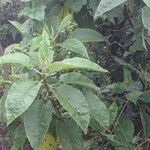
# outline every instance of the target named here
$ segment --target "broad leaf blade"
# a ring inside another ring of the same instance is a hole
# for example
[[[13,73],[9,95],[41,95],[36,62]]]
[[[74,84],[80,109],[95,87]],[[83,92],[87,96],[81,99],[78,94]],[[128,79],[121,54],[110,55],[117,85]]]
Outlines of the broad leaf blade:
[[[143,0],[146,5],[150,8],[150,1],[148,0]]]
[[[103,36],[98,32],[92,29],[86,28],[82,28],[80,29],[75,29],[72,34],[72,37],[77,39],[82,42],[101,42],[106,41],[106,38]]]
[[[36,97],[41,86],[41,83],[38,83],[34,81],[31,81],[28,79],[24,80],[20,80],[13,83],[9,91],[7,96],[5,105],[6,109],[7,124],[9,125],[12,122],[18,117],[24,113],[29,107],[33,102]]]
[[[13,145],[11,149],[12,150],[19,150],[23,149],[24,144],[26,139],[25,128],[24,130],[24,125],[23,124],[18,127],[17,128],[15,131],[14,140]]]
[[[87,90],[82,90],[82,92],[89,105],[90,110],[91,114],[95,119],[101,126],[101,127],[106,128],[110,127],[109,126],[109,113],[106,106],[105,105],[94,93],[89,90],[85,89]]]
[[[53,93],[63,107],[67,110],[70,115],[75,121],[82,130],[83,130],[86,134],[89,123],[90,115],[89,107],[87,103],[87,102],[84,97],[80,91],[76,89],[71,86],[67,85],[62,85],[52,90]]]
[[[148,19],[150,15],[150,8],[146,6],[142,9],[142,18],[143,24],[146,29],[150,30],[150,19]]]
[[[59,79],[61,81],[59,82],[68,83],[73,83],[80,82],[89,83],[93,83],[89,78],[82,74],[75,72],[69,72],[71,73],[62,74]]]
[[[86,47],[83,45],[83,43],[78,40],[74,38],[71,38],[66,40],[62,43],[58,45],[66,49],[81,55],[87,58],[89,57],[87,51]]]
[[[118,6],[127,1],[128,0],[101,0],[99,4],[95,14],[94,19],[98,19],[96,18],[100,17],[105,13],[113,9]]]
[[[50,101],[46,103],[43,102],[39,100],[36,100],[25,113],[24,117],[24,121],[25,129],[27,137],[28,138],[31,145],[35,150],[38,149],[43,140],[45,135],[47,132],[49,128],[50,123],[52,118],[52,107]]]
[[[56,124],[56,128],[57,136],[59,137],[62,148],[62,150],[83,150],[84,141],[83,141],[81,132],[80,131],[76,124],[70,120],[64,120],[62,121],[57,121]]]
[[[11,53],[4,55],[0,57],[0,65],[3,64],[12,63],[16,63],[20,64],[29,68],[33,65],[33,63],[30,58],[30,57],[22,53],[21,53],[15,52],[17,53]]]
[[[77,69],[83,69],[96,71],[103,72],[108,72],[108,71],[102,68],[98,65],[93,62],[90,61],[90,60],[82,58],[74,57],[75,58],[68,59],[62,60],[64,61],[56,62],[49,64],[48,68],[48,72],[51,73],[60,71],[64,70]]]
[[[25,8],[25,9],[21,11],[20,15],[28,16],[29,17],[36,20],[40,21],[44,20],[45,15],[45,11],[44,11],[46,7],[47,6],[42,5],[38,3],[34,4],[31,8]]]

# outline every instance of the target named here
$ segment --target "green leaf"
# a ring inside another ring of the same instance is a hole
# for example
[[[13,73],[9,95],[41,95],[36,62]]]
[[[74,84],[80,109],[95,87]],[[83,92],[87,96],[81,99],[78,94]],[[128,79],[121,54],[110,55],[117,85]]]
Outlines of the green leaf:
[[[94,84],[90,79],[83,75],[79,73],[75,72],[69,72],[71,73],[67,73],[60,76],[60,83],[64,83],[71,84],[86,88],[93,90],[97,95],[100,95],[101,91],[100,88],[95,85]]]
[[[82,92],[89,105],[91,115],[95,118],[95,119],[101,126],[101,127],[105,128],[105,129],[109,127],[109,113],[106,106],[105,105],[94,93],[89,90],[85,89],[86,90],[82,90]]]
[[[150,30],[150,19],[146,19],[149,18],[150,14],[150,8],[146,6],[142,9],[142,18],[143,24],[146,29]]]
[[[21,11],[20,15],[27,16],[33,19],[40,21],[44,20],[45,15],[45,11],[43,10],[47,7],[46,6],[39,4],[41,3],[37,3],[35,4],[30,8],[26,8]]]
[[[21,80],[14,82],[8,92],[5,105],[6,109],[7,124],[9,125],[12,122],[18,117],[24,113],[29,107],[33,102],[37,95],[40,88],[42,84],[40,83],[36,84],[38,83],[34,81],[30,81],[29,79],[24,79],[26,80]]]
[[[83,45],[83,43],[78,40],[74,38],[71,38],[66,40],[62,43],[58,45],[66,49],[76,53],[79,54],[80,54],[85,57],[88,58],[89,58],[86,47]]]
[[[101,42],[106,41],[106,38],[103,36],[98,32],[92,29],[86,28],[82,28],[80,29],[75,29],[72,34],[72,37],[77,39],[82,42]]]
[[[105,13],[113,9],[118,6],[127,1],[128,0],[101,0],[99,4],[95,14],[94,17],[95,21],[98,17],[100,17]]]
[[[130,119],[126,118],[122,118],[119,120],[119,124],[115,131],[115,133],[116,139],[124,145],[130,145],[132,141],[134,133],[134,127],[133,123]]]
[[[40,43],[42,39],[41,36],[37,36],[39,37],[34,37],[31,41],[31,46],[30,47],[31,51],[33,51],[39,48],[39,43]]]
[[[150,116],[148,112],[146,111],[146,107],[142,107],[140,113],[142,123],[143,127],[144,133],[145,138],[150,138],[150,129],[149,131],[150,127],[149,129],[150,121]],[[148,109],[149,109],[149,108],[148,107]]]
[[[28,68],[32,67],[33,66],[33,62],[31,60],[29,56],[22,53],[17,52],[15,53],[11,53],[4,55],[0,57],[0,66],[2,64],[13,63],[17,63],[27,67]]]
[[[83,150],[83,148],[84,142],[82,138],[82,134],[76,124],[71,120],[64,120],[62,121],[57,121],[56,124],[56,129],[57,135],[59,138],[62,148],[62,150]]]
[[[45,103],[40,100],[36,100],[29,108],[25,113],[24,118],[24,122],[26,134],[28,139],[31,144],[32,148],[36,150],[38,149],[40,144],[41,144],[43,140],[45,135],[47,132],[49,128],[50,123],[52,119],[52,106],[50,101],[49,101]]]
[[[17,128],[15,131],[14,140],[13,145],[11,149],[12,150],[22,150],[26,139],[25,128],[24,130],[24,125],[23,124],[18,127]]]
[[[71,9],[75,12],[79,12],[83,6],[84,5],[86,5],[87,1],[88,0],[66,0],[65,3],[67,7]]]
[[[109,106],[108,110],[109,112],[109,116],[110,124],[111,126],[114,122],[117,116],[118,108],[116,103],[114,102]]]
[[[84,97],[80,91],[76,89],[71,86],[67,85],[62,85],[52,90],[53,93],[56,97],[62,106],[67,110],[70,115],[75,121],[82,130],[83,130],[86,134],[89,123],[90,115],[89,107],[87,103],[87,102]]]
[[[69,72],[71,73],[66,73],[61,75],[59,79],[61,81],[59,82],[68,83],[73,83],[80,82],[89,83],[93,83],[89,78],[82,74],[75,72]]]
[[[16,21],[9,21],[15,28],[16,26],[16,30],[17,28],[20,33],[21,33],[23,28],[23,25],[20,23]]]
[[[51,44],[48,33],[47,32],[45,28],[44,27],[41,37],[41,41],[39,43],[39,53],[38,51],[39,59],[42,60],[48,60],[48,62],[51,62],[53,60],[53,56],[54,52],[50,49]]]
[[[150,1],[148,0],[143,0],[146,5],[150,8]]]
[[[58,32],[60,32],[64,30],[67,26],[69,26],[73,19],[73,16],[71,15],[67,15],[62,21],[59,26],[58,28]]]
[[[66,59],[62,61],[56,62],[49,64],[48,68],[48,72],[51,73],[60,71],[64,70],[77,69],[83,69],[96,71],[103,72],[108,72],[108,71],[100,67],[100,66],[93,62],[87,59],[77,57],[73,57],[75,58]]]
[[[142,92],[140,91],[132,91],[131,93],[127,94],[126,98],[127,96],[127,99],[136,104],[136,103],[138,99],[142,94]]]
[[[142,97],[143,95],[143,101],[149,103],[150,103],[150,90],[146,90],[148,91],[144,91]]]

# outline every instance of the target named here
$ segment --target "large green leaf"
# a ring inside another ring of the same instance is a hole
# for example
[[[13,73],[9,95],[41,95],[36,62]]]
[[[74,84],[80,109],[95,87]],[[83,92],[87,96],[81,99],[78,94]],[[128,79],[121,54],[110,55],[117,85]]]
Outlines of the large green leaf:
[[[22,123],[19,127],[17,127],[16,131],[15,129],[14,140],[13,145],[11,149],[12,150],[22,150],[26,139],[26,136],[24,126]]]
[[[150,1],[148,0],[143,0],[148,7],[150,8]]]
[[[43,5],[40,4],[40,3],[36,3],[30,8],[28,7],[22,10],[20,14],[21,15],[27,16],[33,19],[40,21],[44,20],[45,15],[45,11],[43,10],[47,7]]]
[[[88,104],[84,97],[80,91],[76,89],[71,86],[67,85],[62,85],[52,90],[53,93],[56,97],[62,106],[67,110],[70,115],[75,121],[79,126],[86,134],[88,126],[89,125],[90,113]]]
[[[83,45],[83,43],[78,40],[74,38],[71,38],[66,40],[62,43],[58,45],[66,49],[76,53],[80,54],[85,57],[88,58],[89,57],[87,51],[86,47]]]
[[[115,130],[115,134],[116,138],[120,143],[121,141],[121,144],[126,145],[130,145],[132,143],[134,132],[134,127],[133,123],[130,119],[126,118],[122,118],[119,120],[119,124],[118,126]]]
[[[106,128],[110,127],[109,126],[109,113],[106,106],[105,105],[94,93],[89,90],[85,89],[86,90],[82,90],[82,92],[89,105],[90,110],[91,114],[95,119],[101,126],[101,127]]]
[[[98,65],[95,63],[90,61],[90,60],[82,58],[76,57],[69,59],[62,60],[64,61],[56,62],[49,64],[48,68],[48,72],[51,73],[64,70],[77,69],[83,69],[96,71],[103,72],[108,72],[108,71],[102,68]]]
[[[60,82],[67,83],[75,83],[79,82],[88,83],[93,83],[89,78],[82,74],[75,72],[69,72],[71,73],[66,73],[61,75],[59,79],[60,79]]]
[[[105,13],[113,9],[118,6],[127,1],[128,0],[101,0],[99,4],[95,14],[94,19],[96,19],[101,16]]]
[[[7,96],[5,105],[6,109],[7,124],[9,124],[13,121],[19,116],[23,114],[29,107],[33,102],[36,97],[41,86],[41,83],[38,83],[34,81],[30,81],[29,79],[24,79],[26,80],[20,80],[13,83],[9,91]]]
[[[96,94],[100,95],[101,91],[100,88],[95,85],[94,84],[89,78],[79,73],[75,72],[69,72],[71,73],[67,73],[60,76],[60,82],[62,83],[73,84],[81,87],[85,87],[89,89],[92,89]]]
[[[11,63],[15,63],[22,64],[22,65],[27,67],[30,68],[33,64],[33,63],[30,58],[30,57],[22,53],[17,52],[15,53],[11,53],[4,55],[0,57],[0,65],[3,64]]]
[[[50,123],[52,118],[52,106],[50,101],[49,101],[45,103],[39,100],[36,100],[25,113],[24,118],[24,122],[26,134],[29,141],[30,142],[33,149],[36,150],[38,149],[40,144],[42,143],[43,139],[49,128]]]
[[[79,29],[75,29],[72,34],[72,37],[77,39],[83,42],[101,42],[106,41],[106,38],[103,36],[98,32],[92,29],[86,28],[81,28]]]
[[[68,7],[74,11],[75,12],[79,12],[80,10],[83,6],[84,5],[86,5],[87,1],[88,0],[66,0],[65,2],[67,7]]]
[[[146,29],[150,30],[150,19],[148,19],[150,15],[150,8],[146,6],[142,9],[142,18],[143,24]]]
[[[149,129],[150,121],[150,115],[147,110],[146,112],[146,108],[147,109],[149,110],[150,109],[146,107],[142,107],[140,111],[141,119],[143,127],[144,135],[146,138],[150,138],[150,127]]]
[[[59,138],[62,148],[62,150],[83,150],[83,146],[84,142],[82,138],[82,135],[79,129],[75,123],[71,120],[64,120],[60,121],[57,121],[56,124],[56,129],[57,135]]]

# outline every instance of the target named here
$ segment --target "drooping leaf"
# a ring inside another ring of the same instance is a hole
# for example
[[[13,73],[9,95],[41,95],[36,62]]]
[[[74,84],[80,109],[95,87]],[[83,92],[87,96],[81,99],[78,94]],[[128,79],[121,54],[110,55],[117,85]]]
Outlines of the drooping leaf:
[[[114,0],[116,1],[112,0],[101,0],[98,6],[95,14],[94,19],[96,19],[101,16],[105,13],[111,10],[125,2],[127,1],[125,0]]]
[[[71,38],[66,40],[62,43],[58,45],[66,49],[81,55],[87,58],[89,57],[87,51],[86,47],[83,45],[83,43],[78,40],[74,38]]]
[[[20,64],[29,68],[33,66],[33,62],[31,61],[30,57],[22,53],[17,52],[15,53],[11,53],[4,55],[0,57],[0,65],[3,64],[11,63],[15,63]]]
[[[11,149],[12,150],[19,150],[23,149],[24,144],[26,139],[25,128],[24,130],[24,125],[23,124],[18,127],[17,128],[15,131],[14,140],[13,145]]]
[[[62,85],[52,90],[53,93],[63,107],[67,110],[70,115],[75,121],[82,130],[86,133],[87,131],[88,126],[90,117],[90,113],[88,104],[84,97],[80,91],[76,89],[71,86],[67,85]]]
[[[79,73],[75,72],[69,72],[71,73],[67,73],[60,76],[60,82],[69,84],[73,84],[81,87],[87,88],[92,90],[98,95],[100,95],[101,91],[100,88],[95,85],[94,84],[90,79],[83,75]]]
[[[150,138],[150,130],[149,130],[149,125],[150,125],[150,116],[149,113],[146,110],[148,109],[146,107],[141,108],[141,110],[140,110],[141,121],[142,121],[143,129],[144,130],[144,135],[146,138]],[[149,108],[148,108],[149,109]]]
[[[142,94],[142,92],[140,91],[132,91],[131,93],[127,94],[127,99],[136,104],[136,103],[138,99]]]
[[[95,118],[95,120],[102,126],[100,127],[107,128],[109,127],[109,113],[106,106],[105,105],[94,93],[87,89],[83,90],[82,91],[82,92],[89,105],[91,115]]]
[[[146,5],[150,8],[150,1],[148,0],[143,0]]]
[[[80,29],[75,29],[72,34],[72,37],[77,39],[82,42],[101,42],[106,41],[106,38],[103,36],[98,32],[92,29],[86,28],[82,28]]]
[[[56,62],[49,64],[48,68],[48,72],[51,73],[60,71],[64,70],[77,69],[83,69],[96,71],[103,72],[108,72],[108,71],[102,68],[98,65],[93,62],[90,61],[90,60],[82,58],[76,57],[69,59],[62,60],[64,61]]]
[[[71,9],[75,12],[79,12],[80,10],[83,6],[84,5],[86,5],[87,1],[88,0],[66,0],[65,3],[67,7]]]
[[[5,105],[6,109],[7,124],[9,124],[14,121],[14,120],[25,112],[33,102],[36,97],[41,86],[41,83],[36,84],[38,83],[37,82],[29,80],[30,79],[24,79],[26,80],[21,80],[14,82],[8,92]]]
[[[150,8],[146,6],[142,9],[142,18],[143,24],[146,29],[150,30],[150,20],[148,19],[147,19],[150,15]]]
[[[67,15],[62,21],[59,26],[58,28],[58,32],[60,32],[65,29],[69,24],[70,26],[71,21],[73,20],[73,16],[71,15]]]
[[[143,101],[149,103],[150,103],[150,90],[146,90],[148,91],[144,91],[142,97],[143,95]]]
[[[45,15],[45,11],[44,11],[46,7],[46,6],[39,4],[41,3],[36,3],[30,8],[26,8],[21,11],[20,15],[27,16],[33,19],[40,21],[44,20]]]
[[[25,113],[24,118],[24,122],[26,134],[29,141],[30,142],[33,149],[37,150],[42,142],[46,133],[47,133],[52,117],[52,106],[50,102],[45,103],[39,100],[36,100],[29,108]]]
[[[56,123],[56,128],[57,136],[59,137],[62,148],[62,150],[83,150],[83,144],[84,142],[82,138],[82,135],[79,129],[75,123],[71,120],[67,120],[59,121],[59,119]]]
[[[118,108],[116,103],[114,102],[109,106],[108,110],[109,112],[109,116],[110,124],[111,126],[114,122],[117,116]]]

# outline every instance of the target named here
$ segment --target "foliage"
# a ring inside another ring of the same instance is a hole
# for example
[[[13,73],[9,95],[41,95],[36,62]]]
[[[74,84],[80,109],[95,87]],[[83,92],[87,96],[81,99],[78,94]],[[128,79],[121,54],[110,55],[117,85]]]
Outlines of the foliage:
[[[50,149],[48,145],[52,143],[51,149],[56,149],[56,147],[65,150],[102,149],[114,149],[118,150],[127,149],[127,150],[134,149],[140,150],[145,146],[149,145],[150,131],[149,125],[150,119],[150,107],[149,103],[150,91],[150,70],[149,66],[150,62],[150,47],[149,38],[150,22],[148,18],[150,11],[150,5],[148,0],[139,1],[131,0],[119,0],[115,1],[109,0],[95,0],[91,1],[87,0],[67,0],[63,1],[59,0],[21,0],[24,7],[18,15],[18,19],[9,21],[9,25],[16,28],[21,35],[21,42],[16,44],[11,45],[5,49],[4,55],[0,57],[0,65],[9,64],[9,80],[4,80],[1,76],[0,81],[6,88],[0,101],[0,112],[1,118],[0,122],[6,124],[8,129],[14,127],[13,136],[12,149],[16,150],[22,149],[29,141],[31,148],[35,150],[42,149]]]

